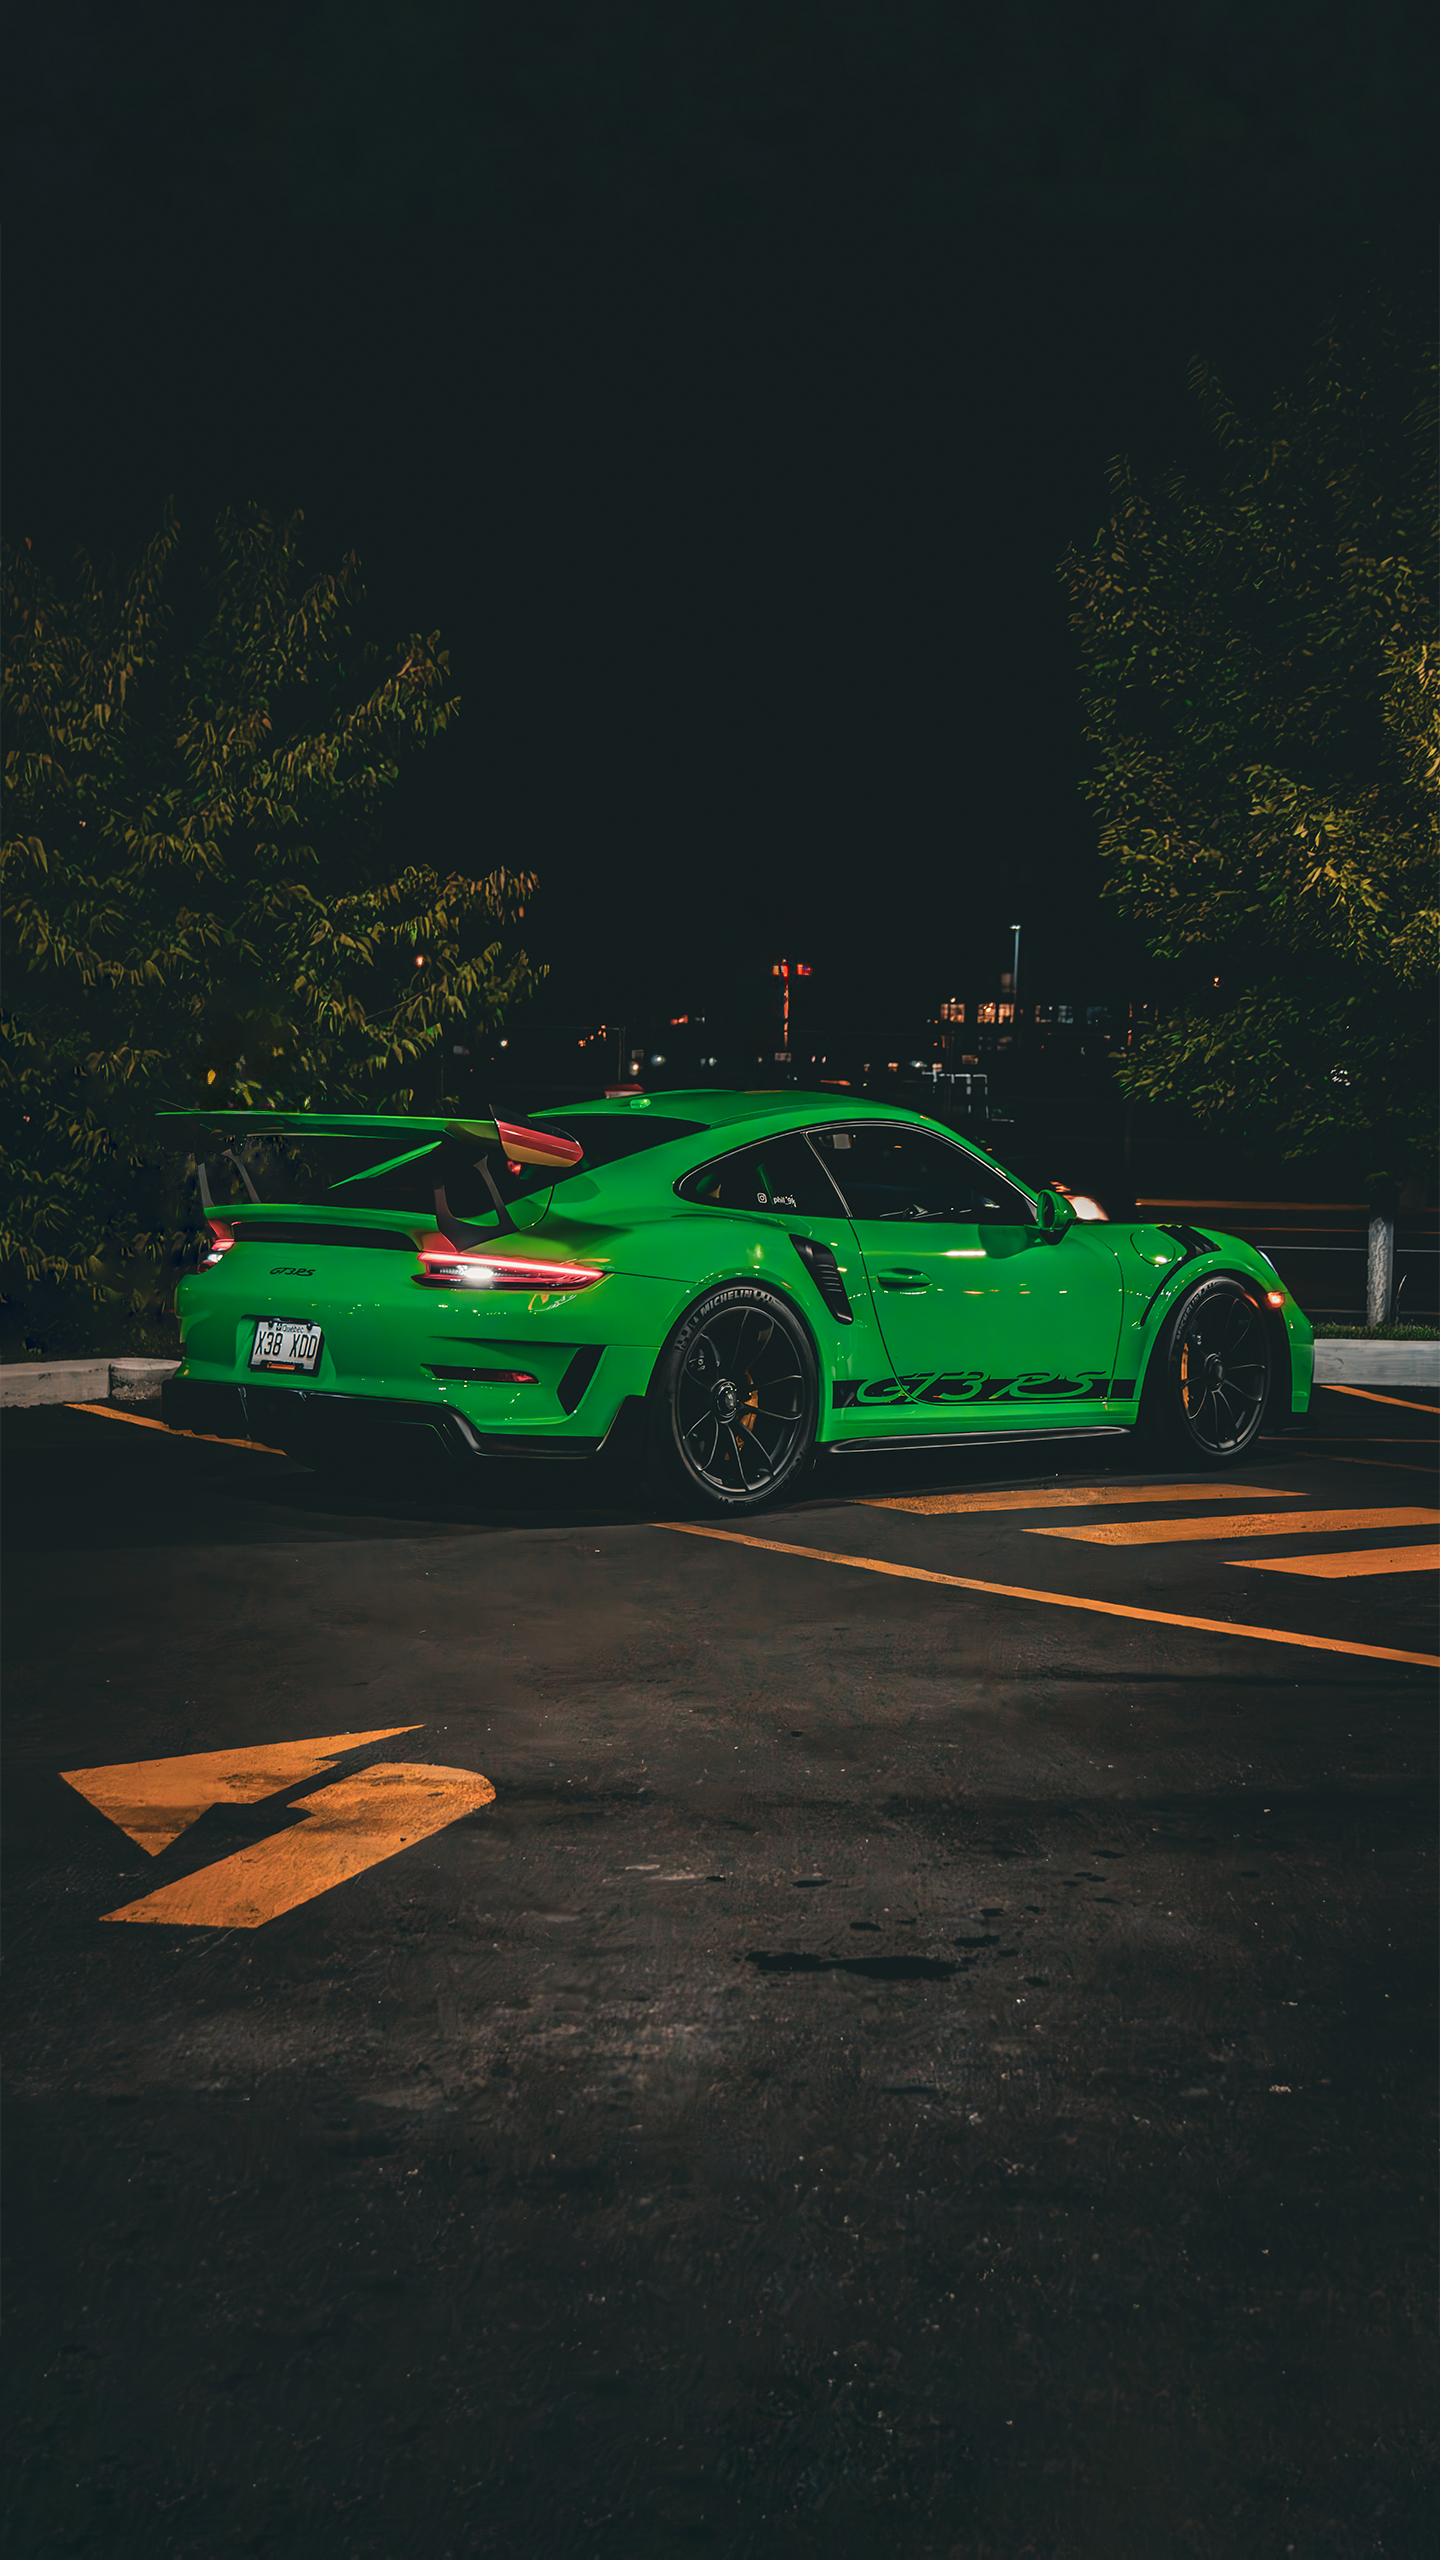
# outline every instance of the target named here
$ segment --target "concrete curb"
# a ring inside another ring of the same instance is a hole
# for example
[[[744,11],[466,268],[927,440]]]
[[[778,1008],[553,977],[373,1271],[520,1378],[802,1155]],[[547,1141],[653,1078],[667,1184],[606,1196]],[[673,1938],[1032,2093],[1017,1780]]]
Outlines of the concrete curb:
[[[155,1395],[179,1366],[178,1360],[141,1357],[111,1359],[97,1358],[50,1362],[13,1363],[0,1366],[0,1407],[22,1407],[103,1400],[136,1401]]]
[[[1315,1343],[1314,1384],[1352,1384],[1366,1386],[1402,1386],[1440,1388],[1440,1342],[1325,1340]]]

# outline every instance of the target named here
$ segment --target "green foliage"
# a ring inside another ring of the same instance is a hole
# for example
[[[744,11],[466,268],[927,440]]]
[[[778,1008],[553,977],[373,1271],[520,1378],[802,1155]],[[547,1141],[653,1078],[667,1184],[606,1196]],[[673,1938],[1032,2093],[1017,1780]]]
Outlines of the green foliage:
[[[0,1031],[0,1287],[31,1311],[79,1298],[137,1310],[167,1304],[195,1216],[158,1103],[411,1109],[422,1069],[425,1107],[434,1108],[441,1041],[451,1025],[497,1023],[541,974],[503,938],[534,884],[526,875],[472,876],[397,859],[383,835],[380,816],[401,761],[445,730],[457,709],[438,635],[408,637],[387,668],[357,628],[361,593],[353,556],[333,574],[307,577],[297,556],[298,520],[278,525],[260,510],[223,514],[201,558],[190,559],[172,509],[129,574],[102,575],[83,554],[64,583],[42,571],[26,543],[3,554],[6,827],[3,870],[7,971]]]
[[[1140,926],[1157,963],[1160,1021],[1116,1061],[1128,1094],[1183,1105],[1225,1134],[1299,1158],[1338,1147],[1380,1197],[1434,1162],[1437,788],[1440,777],[1440,657],[1434,627],[1434,373],[1381,322],[1362,356],[1325,341],[1298,396],[1282,395],[1261,428],[1243,422],[1203,364],[1191,369],[1216,456],[1202,484],[1176,471],[1146,489],[1123,460],[1112,468],[1115,512],[1086,555],[1073,550],[1062,564],[1080,653],[1086,734],[1098,759],[1087,793],[1098,816],[1108,895]]]

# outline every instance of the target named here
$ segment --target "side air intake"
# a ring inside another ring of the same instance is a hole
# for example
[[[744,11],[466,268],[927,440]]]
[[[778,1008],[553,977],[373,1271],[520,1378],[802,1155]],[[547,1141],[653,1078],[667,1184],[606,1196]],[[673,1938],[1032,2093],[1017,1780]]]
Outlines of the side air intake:
[[[792,1235],[791,1242],[806,1265],[827,1307],[837,1320],[847,1324],[853,1321],[853,1314],[835,1253],[829,1246],[805,1237]]]

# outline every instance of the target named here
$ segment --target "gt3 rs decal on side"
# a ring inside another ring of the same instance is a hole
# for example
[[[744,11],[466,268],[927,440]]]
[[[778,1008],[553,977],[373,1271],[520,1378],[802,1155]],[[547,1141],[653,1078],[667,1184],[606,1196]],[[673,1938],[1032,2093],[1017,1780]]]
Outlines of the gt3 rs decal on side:
[[[1106,1373],[1077,1378],[1058,1377],[1042,1371],[997,1378],[975,1371],[963,1373],[916,1374],[836,1384],[833,1400],[835,1410],[883,1403],[888,1406],[919,1403],[948,1406],[980,1404],[1009,1399],[1067,1403],[1106,1398],[1112,1393]],[[1133,1396],[1132,1381],[1126,1390]]]

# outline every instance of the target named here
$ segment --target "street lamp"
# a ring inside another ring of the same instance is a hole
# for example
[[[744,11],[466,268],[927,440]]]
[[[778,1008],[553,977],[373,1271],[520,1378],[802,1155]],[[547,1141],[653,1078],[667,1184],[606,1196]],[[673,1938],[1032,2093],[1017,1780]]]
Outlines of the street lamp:
[[[1011,993],[1012,1001],[1018,997],[1020,940],[1022,927],[1019,923],[1014,923],[1011,928],[1014,938],[1014,950],[1011,985]]]

